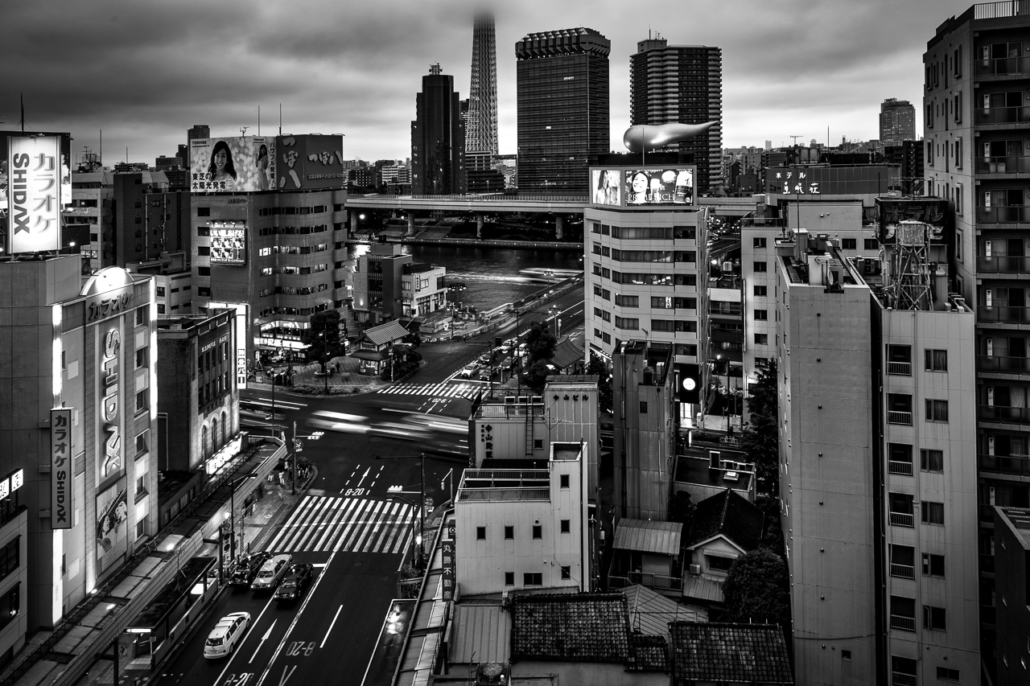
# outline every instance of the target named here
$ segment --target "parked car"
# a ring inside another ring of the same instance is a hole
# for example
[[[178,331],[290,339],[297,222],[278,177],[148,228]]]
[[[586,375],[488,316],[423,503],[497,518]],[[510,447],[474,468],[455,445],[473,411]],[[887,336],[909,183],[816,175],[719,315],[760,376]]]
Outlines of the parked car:
[[[223,617],[209,634],[204,646],[204,658],[209,659],[215,659],[230,655],[241,641],[250,623],[251,617],[248,612],[236,612]]]
[[[465,379],[471,379],[478,371],[478,366],[474,365],[471,365],[464,368],[458,372],[457,377]]]
[[[304,563],[298,563],[292,565],[274,593],[275,600],[296,600],[300,598],[306,590],[312,579],[314,574],[314,568],[312,564]]]
[[[278,554],[270,557],[262,566],[251,584],[252,591],[260,591],[273,590],[281,580],[289,568],[289,566],[292,562],[292,555],[286,554]]]
[[[238,557],[228,573],[228,584],[234,586],[246,586],[250,585],[263,565],[271,556],[268,552],[258,552]]]
[[[478,374],[478,379],[484,381],[489,381],[492,376],[492,369],[489,367],[483,367]]]
[[[477,362],[482,365],[488,365],[491,361],[491,354],[488,352],[482,354],[477,358]]]

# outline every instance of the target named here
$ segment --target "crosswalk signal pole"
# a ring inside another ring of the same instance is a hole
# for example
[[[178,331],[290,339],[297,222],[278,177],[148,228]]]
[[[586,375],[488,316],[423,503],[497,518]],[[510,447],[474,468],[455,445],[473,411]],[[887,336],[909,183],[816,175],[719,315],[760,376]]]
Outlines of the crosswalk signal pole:
[[[291,494],[296,494],[297,476],[297,461],[296,438],[296,421],[293,421],[292,426],[291,445],[293,446],[292,469],[292,481]]]

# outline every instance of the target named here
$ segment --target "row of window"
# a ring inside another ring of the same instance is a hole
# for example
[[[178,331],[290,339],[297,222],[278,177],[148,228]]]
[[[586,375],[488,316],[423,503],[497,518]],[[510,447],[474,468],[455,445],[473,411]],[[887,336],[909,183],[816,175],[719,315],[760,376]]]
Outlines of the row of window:
[[[592,252],[603,257],[611,257],[613,261],[656,263],[696,263],[696,251],[644,250],[622,250],[595,243],[592,246]]]
[[[912,358],[912,346],[892,344],[887,346],[888,375],[910,375]],[[934,372],[948,372],[948,357],[946,349],[935,349],[925,348],[924,353],[924,370]]]
[[[913,528],[915,503],[913,495],[889,492],[889,512],[891,525],[909,528]],[[919,502],[922,523],[933,525],[944,525],[944,506],[943,502],[925,501]]]
[[[913,404],[911,394],[888,393],[888,423],[906,425],[912,425]],[[933,399],[925,399],[924,404],[924,421],[947,423],[949,419],[949,408],[947,400]]]
[[[655,309],[697,309],[697,299],[692,297],[652,296],[650,300],[650,308]],[[618,306],[626,308],[638,308],[640,304],[640,296],[616,294],[614,302]],[[605,299],[610,299],[610,292],[600,287],[594,285],[594,294]],[[594,311],[595,315],[600,316],[600,309],[595,307]]]
[[[17,570],[20,565],[20,536],[17,536],[0,550],[0,580],[5,578]]]
[[[894,577],[914,579],[915,571],[915,548],[910,546],[891,544],[890,549],[890,574]],[[945,556],[931,553],[922,553],[921,558],[923,576],[945,578]]]
[[[909,686],[918,683],[917,678],[917,661],[913,659],[897,657],[892,657],[892,686]],[[936,671],[937,679],[943,681],[947,681],[960,682],[960,670],[937,666]]]
[[[904,631],[915,632],[916,603],[914,599],[891,595],[891,628]],[[924,629],[942,631],[947,631],[946,609],[928,605],[922,605],[922,623]]]
[[[536,572],[527,572],[523,574],[523,586],[543,586],[542,573]],[[515,586],[515,572],[504,572],[504,586]],[[561,580],[571,580],[571,566],[560,566]]]
[[[543,525],[535,524],[531,526],[531,538],[534,540],[542,540],[543,536]],[[504,540],[515,540],[515,525],[503,525],[503,536]],[[487,540],[487,526],[476,526],[476,540]],[[563,518],[560,522],[560,533],[565,534],[571,533],[570,520]]]
[[[614,238],[628,240],[647,240],[696,239],[696,228],[683,226],[669,227],[619,227],[591,222],[591,233],[605,236],[610,235]]]
[[[888,443],[888,457],[890,473],[908,475],[913,475],[913,446],[906,444]],[[921,449],[920,454],[920,470],[927,472],[943,472],[943,451],[934,449]]]

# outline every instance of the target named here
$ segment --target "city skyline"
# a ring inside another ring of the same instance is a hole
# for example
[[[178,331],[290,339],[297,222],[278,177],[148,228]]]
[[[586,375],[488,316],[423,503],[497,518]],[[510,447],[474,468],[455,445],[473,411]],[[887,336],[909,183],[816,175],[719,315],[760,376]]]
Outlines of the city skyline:
[[[86,145],[97,153],[103,129],[105,162],[140,161],[174,153],[192,124],[207,123],[217,137],[257,132],[260,106],[262,135],[277,132],[281,102],[284,133],[345,133],[344,156],[369,160],[408,157],[408,134],[421,76],[433,62],[455,76],[455,89],[465,98],[469,92],[472,13],[467,3],[443,0],[423,4],[414,12],[388,12],[373,6],[346,6],[310,0],[288,5],[233,6],[191,2],[142,8],[117,0],[85,5],[65,1],[43,5],[16,5],[7,11],[8,52],[21,58],[0,63],[0,78],[7,86],[0,98],[0,121],[7,130],[19,126],[19,93],[25,94],[26,130],[69,130],[74,137],[73,156],[78,161]],[[791,137],[829,141],[876,139],[879,103],[888,96],[918,102],[922,93],[921,55],[940,18],[963,12],[969,5],[959,0],[898,4],[880,0],[828,5],[800,12],[756,2],[732,2],[667,16],[628,11],[615,2],[555,4],[535,1],[491,8],[496,18],[500,153],[516,153],[516,90],[514,45],[527,33],[588,25],[611,38],[611,149],[621,150],[621,133],[629,124],[629,56],[650,31],[659,33],[673,45],[707,44],[721,47],[724,55],[724,146],[791,144]],[[924,11],[932,6],[934,21]]]

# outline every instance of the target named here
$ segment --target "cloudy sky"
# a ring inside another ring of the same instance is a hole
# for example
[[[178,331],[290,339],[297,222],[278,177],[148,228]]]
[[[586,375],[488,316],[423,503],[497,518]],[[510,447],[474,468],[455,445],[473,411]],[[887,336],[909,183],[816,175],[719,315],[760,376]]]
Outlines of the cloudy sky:
[[[263,135],[275,133],[282,104],[283,132],[345,133],[344,156],[369,160],[410,157],[410,125],[422,76],[437,61],[467,98],[472,39],[472,4],[467,0],[249,0],[176,0],[161,3],[123,0],[4,2],[0,83],[0,130],[19,126],[19,94],[24,94],[26,131],[71,131],[76,161],[87,145],[97,152],[102,129],[105,164],[125,160],[152,162],[157,155],[173,155],[193,123],[209,124],[214,136],[258,133],[258,107]],[[940,22],[969,8],[969,0],[721,0],[639,3],[614,0],[518,0],[491,7],[496,16],[500,152],[515,153],[517,141],[515,42],[529,32],[587,26],[610,38],[612,148],[621,148],[621,133],[629,125],[629,56],[651,29],[675,44],[719,45],[723,52],[724,146],[790,144],[793,135],[830,142],[876,138],[879,103],[888,96],[911,100],[919,113],[922,89],[921,55]]]

